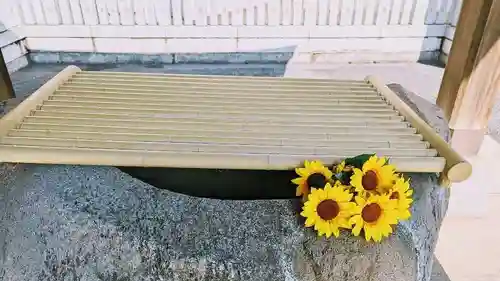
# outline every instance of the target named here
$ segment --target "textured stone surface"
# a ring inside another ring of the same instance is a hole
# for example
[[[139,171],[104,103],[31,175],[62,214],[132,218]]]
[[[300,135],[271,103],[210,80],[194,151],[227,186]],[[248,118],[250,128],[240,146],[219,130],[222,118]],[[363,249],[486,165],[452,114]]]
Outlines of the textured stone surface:
[[[444,213],[442,202],[446,202],[446,191],[436,185],[436,177],[432,175],[412,175],[416,202],[413,208],[413,220],[399,225],[396,235],[380,244],[368,243],[345,234],[339,239],[332,240],[318,239],[312,231],[303,228],[295,212],[297,202],[293,200],[267,201],[224,201],[195,198],[156,189],[126,175],[114,168],[36,165],[20,165],[4,174],[0,205],[3,211],[0,226],[0,245],[2,249],[0,279],[5,280],[251,280],[428,280],[438,226]]]
[[[165,64],[186,63],[207,64],[211,63],[226,64],[243,64],[252,63],[257,64],[262,63],[266,64],[271,63],[285,64],[293,56],[293,51],[273,52],[260,52],[202,53],[178,53],[154,55],[128,53],[96,53],[74,52],[42,52],[38,51],[29,54],[30,59],[36,63],[65,63],[88,64],[112,64],[121,63],[144,64]]]
[[[381,244],[368,243],[345,234],[339,239],[331,240],[319,239],[309,230],[303,228],[296,212],[297,202],[293,200],[273,201],[224,201],[194,198],[154,188],[130,177],[114,168],[93,167],[27,165],[5,165],[0,165],[0,216],[0,280],[234,280],[357,280],[410,280],[427,281],[431,276],[433,253],[440,225],[447,207],[449,191],[438,186],[436,175],[425,174],[411,175],[415,190],[412,220],[399,224],[395,235]],[[162,72],[239,75],[282,75],[284,67],[269,65],[194,65],[190,64],[155,67],[131,65],[102,65],[82,66],[86,69],[115,71]],[[13,75],[16,92],[21,99],[63,68],[65,65],[33,65]],[[395,85],[390,85],[446,138],[447,132],[433,107]]]

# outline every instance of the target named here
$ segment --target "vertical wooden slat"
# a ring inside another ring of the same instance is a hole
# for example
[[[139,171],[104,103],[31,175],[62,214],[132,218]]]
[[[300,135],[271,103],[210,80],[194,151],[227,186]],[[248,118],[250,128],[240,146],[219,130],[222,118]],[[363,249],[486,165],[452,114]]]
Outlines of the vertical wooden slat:
[[[61,20],[63,24],[73,24],[73,18],[71,12],[69,0],[58,0],[59,8],[61,16]]]
[[[427,13],[429,5],[430,5],[430,1],[436,1],[434,0],[416,0],[415,9],[413,14],[413,18],[411,19],[411,23],[415,25],[422,25],[429,21],[429,18]],[[406,5],[405,8],[406,10]]]
[[[84,23],[83,18],[83,16],[80,4],[80,0],[69,0],[70,2],[70,8],[72,13],[73,23],[76,25],[81,25]]]
[[[2,24],[7,28],[23,24],[22,23],[22,14],[20,10],[20,4],[18,0],[14,1],[9,1],[3,4],[0,0],[0,23],[4,23]]]
[[[367,25],[373,25],[375,24],[377,9],[377,1],[373,0],[371,0],[366,2],[365,17],[364,24]]]
[[[282,0],[282,20],[281,24],[284,25],[292,25],[293,23],[293,0]]]
[[[398,25],[400,22],[402,14],[403,4],[405,0],[393,0],[393,4],[391,10],[390,24],[393,25]]]
[[[134,21],[136,25],[146,25],[145,10],[145,0],[133,0],[134,17]]]
[[[46,23],[50,25],[57,25],[61,23],[59,11],[56,4],[54,0],[42,0],[42,5],[43,11],[45,15]]]
[[[339,25],[340,23],[340,16],[341,8],[340,10],[341,2],[343,0],[330,0],[330,6],[329,21],[329,25]]]
[[[215,26],[219,25],[222,19],[219,13],[219,1],[216,1],[213,0],[209,1],[209,15],[210,25]]]
[[[98,20],[97,9],[96,5],[95,0],[88,0],[84,1],[81,1],[80,3],[82,11],[84,22],[87,25],[96,25],[99,23]]]
[[[295,25],[300,26],[304,24],[304,20],[303,15],[304,15],[303,10],[304,6],[303,5],[303,1],[301,0],[293,0],[293,25]]]
[[[389,24],[390,18],[389,19],[390,14],[391,4],[391,0],[379,0],[379,4],[376,22],[377,25],[385,25]]]
[[[425,24],[435,24],[438,16],[439,11],[440,3],[443,0],[429,0],[425,1],[428,3],[428,7],[426,10]],[[423,7],[424,6],[417,2],[417,9],[420,8],[418,7],[423,8]],[[416,1],[419,2],[421,1],[419,0]]]
[[[230,24],[230,20],[229,16],[230,14],[230,10],[224,7],[222,7],[221,11],[218,16],[220,24],[225,26]]]
[[[304,25],[308,26],[312,26],[316,25],[318,17],[317,0],[307,0],[305,1],[304,2],[304,11],[305,9],[304,17],[305,15],[304,21]]]
[[[182,7],[183,9],[184,25],[194,25],[196,16],[196,2],[193,0],[183,0],[182,2],[183,6]]]
[[[172,17],[170,5],[170,0],[154,0],[155,13],[157,17],[159,25],[165,26],[172,25]]]
[[[36,20],[32,5],[32,0],[21,0],[21,2],[20,2],[22,14],[24,21],[25,24],[31,25],[36,23]]]
[[[246,7],[247,7],[246,11],[245,15],[246,14],[245,24],[249,26],[253,26],[256,25],[257,21],[256,14],[256,7],[253,3],[253,1],[249,0],[247,3]]]
[[[134,17],[134,13],[133,9],[132,0],[118,0],[118,8],[120,19],[120,23],[123,25],[133,25],[135,24]]]
[[[243,8],[235,8],[234,10],[233,8],[231,20],[232,21],[231,24],[237,26],[242,26],[243,24]]]
[[[451,20],[452,27],[457,25],[460,13],[460,12],[463,2],[462,0],[455,0],[456,3]]]
[[[264,26],[266,25],[266,7],[265,3],[261,2],[257,4],[256,5],[256,11],[257,25]]]
[[[270,1],[267,3],[268,19],[268,25],[272,26],[276,26],[280,25],[281,11],[281,1],[279,0],[272,0],[274,1]]]
[[[403,11],[402,9],[400,24],[403,25],[407,25],[411,23],[412,23],[412,19],[412,17],[411,17],[414,6],[423,1],[429,1],[427,0],[405,0],[403,4]],[[423,22],[421,22],[417,24],[423,24]],[[414,3],[414,1],[417,1],[417,4]],[[422,17],[422,20],[426,19]],[[413,22],[414,25],[416,23],[414,22]]]
[[[33,0],[32,2],[32,6],[35,17],[36,24],[41,25],[45,25],[46,23],[46,21],[44,11],[41,0]]]
[[[329,5],[329,1],[327,0],[318,0],[318,22],[317,20],[318,25],[328,25],[328,21]]]
[[[440,1],[437,13],[436,18],[435,24],[445,24],[447,20],[448,12],[450,8],[451,4],[451,0],[440,0]]]
[[[146,24],[151,26],[155,26],[158,25],[158,22],[156,17],[154,4],[153,0],[144,0],[145,2],[145,14]]]
[[[340,25],[347,26],[352,25],[354,13],[355,4],[354,1],[350,0],[342,0],[341,13],[340,21]]]
[[[96,1],[97,9],[99,24],[104,25],[108,25],[109,23],[109,16],[106,5],[107,4],[106,1],[101,0],[97,0],[99,1]]]
[[[447,18],[447,22],[446,23],[451,25],[452,23],[453,25],[453,20],[455,12],[459,3],[458,2],[460,1],[456,0],[450,0],[451,3],[450,8],[448,12]]]
[[[105,0],[106,10],[108,14],[108,21],[110,25],[120,25],[121,21],[120,20],[120,15],[119,13],[117,0]]]
[[[214,1],[209,0],[205,0],[207,1],[205,9],[206,10],[207,24],[208,25],[212,25],[216,24],[216,18],[214,19],[212,12],[212,2]]]
[[[183,25],[182,14],[182,5],[181,1],[183,0],[171,0],[172,10],[173,21],[173,25]]]
[[[354,20],[354,25],[362,25],[363,23],[364,15],[364,11],[366,0],[354,0],[355,4],[355,6],[354,13],[355,11]]]
[[[195,21],[197,26],[206,26],[207,24],[207,14],[206,3],[204,2],[200,2],[202,3],[198,3],[196,9],[196,17]]]

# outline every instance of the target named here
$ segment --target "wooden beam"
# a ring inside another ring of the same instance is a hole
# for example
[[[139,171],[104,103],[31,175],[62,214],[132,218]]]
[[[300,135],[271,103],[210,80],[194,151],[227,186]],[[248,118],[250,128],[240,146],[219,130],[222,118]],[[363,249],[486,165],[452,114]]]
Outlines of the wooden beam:
[[[10,99],[15,97],[13,87],[11,81],[6,64],[4,60],[2,53],[0,49],[0,102],[5,100]]]
[[[481,146],[495,100],[498,95],[500,87],[500,0],[464,0],[461,12],[449,58],[438,97],[437,104],[442,108],[452,130],[451,144],[453,148],[465,155],[475,155]]]

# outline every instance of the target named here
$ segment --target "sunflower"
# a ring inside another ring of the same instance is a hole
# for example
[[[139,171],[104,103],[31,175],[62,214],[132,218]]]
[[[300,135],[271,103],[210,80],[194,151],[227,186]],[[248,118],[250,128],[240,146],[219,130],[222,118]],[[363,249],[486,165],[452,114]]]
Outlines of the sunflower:
[[[309,193],[309,189],[313,187],[322,188],[329,182],[333,175],[333,172],[323,165],[322,161],[309,161],[305,160],[304,168],[296,168],[295,171],[300,177],[292,180],[293,184],[297,184],[296,196],[306,195]]]
[[[353,235],[358,236],[363,228],[365,238],[368,242],[372,239],[377,242],[381,241],[382,237],[386,237],[393,232],[392,225],[397,223],[397,219],[396,202],[390,199],[388,195],[373,195],[366,199],[361,196],[356,196],[355,199],[359,213],[352,216],[349,223],[354,226],[352,230]]]
[[[390,199],[396,201],[397,205],[396,209],[398,214],[398,219],[405,220],[411,217],[411,213],[410,213],[409,209],[413,201],[412,197],[413,191],[410,187],[409,181],[405,181],[405,179],[401,177],[401,178],[397,179],[393,187],[389,192]]]
[[[346,165],[345,162],[346,161],[342,161],[342,162],[336,165],[335,170],[335,174],[339,174],[343,172],[345,168]]]
[[[353,195],[349,193],[349,191],[343,189],[341,185],[335,185],[333,188],[328,182],[323,189],[312,188],[307,200],[302,209],[301,216],[306,217],[305,226],[310,227],[314,226],[314,229],[318,231],[319,236],[325,235],[328,239],[332,234],[337,238],[340,234],[339,227],[351,229],[351,224],[349,224],[349,219],[356,207],[355,203],[351,202]]]
[[[372,156],[363,164],[362,169],[355,168],[351,177],[351,185],[355,188],[358,193],[363,194],[367,192],[371,194],[382,194],[388,191],[393,185],[396,178],[395,171],[395,166],[387,164],[387,159],[383,157],[379,158],[376,156]]]
[[[345,161],[341,162],[335,166],[334,165],[335,177],[344,185],[350,185],[350,179],[353,173],[353,166],[347,165],[346,165]]]

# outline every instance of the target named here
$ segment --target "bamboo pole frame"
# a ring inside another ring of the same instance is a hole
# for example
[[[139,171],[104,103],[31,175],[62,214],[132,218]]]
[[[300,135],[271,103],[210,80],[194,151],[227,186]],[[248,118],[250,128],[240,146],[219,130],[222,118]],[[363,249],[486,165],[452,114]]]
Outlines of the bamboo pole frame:
[[[376,87],[389,104],[390,104],[404,116],[420,134],[422,134],[425,140],[429,142],[432,148],[436,149],[439,154],[446,159],[446,164],[442,175],[442,179],[444,183],[443,175],[451,182],[460,182],[469,178],[472,173],[472,168],[471,164],[449,146],[449,144],[445,141],[416,113],[389,88],[377,78],[373,76],[369,76],[364,79]]]
[[[315,159],[330,163],[339,161],[358,151],[377,151],[382,156],[388,156],[399,172],[444,172],[442,176],[454,182],[466,179],[470,174],[470,165],[458,155],[421,119],[389,89],[375,78],[369,77],[364,81],[314,80],[275,78],[254,79],[247,77],[146,74],[132,73],[85,72],[71,65],[59,73],[0,121],[0,158],[8,162],[155,167],[286,170],[295,168],[306,159]],[[238,81],[242,82],[241,90],[236,88]],[[265,89],[268,82],[272,89]]]
[[[35,109],[38,104],[40,104],[56,91],[59,87],[71,78],[72,76],[81,71],[81,69],[75,66],[69,66],[64,69],[42,86],[14,109],[6,114],[1,120],[0,133],[0,137],[4,135],[9,131],[14,128],[22,121],[24,117],[28,116],[31,111]]]

